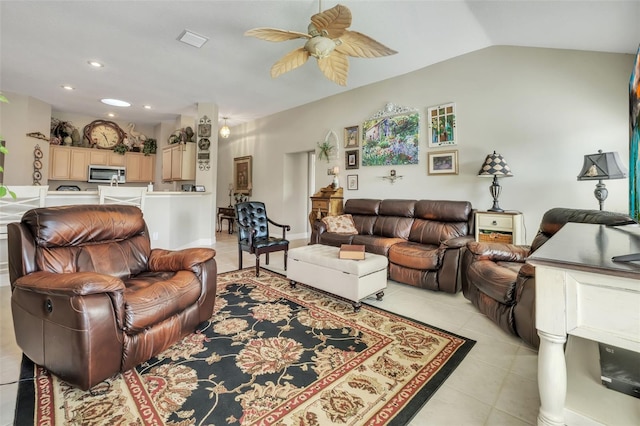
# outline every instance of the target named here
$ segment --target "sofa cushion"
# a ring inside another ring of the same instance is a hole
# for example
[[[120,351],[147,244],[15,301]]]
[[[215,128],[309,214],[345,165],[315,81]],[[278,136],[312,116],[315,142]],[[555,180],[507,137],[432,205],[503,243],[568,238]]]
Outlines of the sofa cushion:
[[[430,245],[411,242],[403,242],[391,246],[388,253],[390,262],[395,264],[414,269],[425,270],[436,270],[441,266],[442,250],[439,250],[437,245]]]
[[[408,236],[408,240],[419,243],[426,244],[431,244],[438,245],[443,242],[450,239],[468,235],[468,226],[466,222],[444,222],[420,219],[415,219],[413,222]]]
[[[379,216],[376,221],[373,228],[373,234],[377,236],[401,238],[401,239],[406,240],[409,238],[411,227],[413,223],[413,218],[409,218],[392,216]]]
[[[519,268],[523,265],[522,263],[506,262],[501,262],[498,264],[490,260],[477,260],[469,265],[467,272],[468,279],[480,292],[504,305],[513,305],[516,301],[516,281]]]
[[[351,215],[349,214],[343,214],[345,215],[329,216],[325,216],[322,220],[325,224],[327,228],[327,232],[332,232],[340,234],[354,235],[358,233]]]
[[[365,251],[371,253],[387,256],[390,247],[396,244],[401,243],[406,241],[400,238],[390,238],[371,235],[354,235],[351,244],[360,244],[365,245]]]
[[[124,292],[125,309],[124,330],[129,334],[135,334],[174,315],[183,311],[189,306],[194,304],[201,295],[201,283],[194,273],[190,271],[180,271],[176,272],[145,272],[133,278],[124,281],[126,288]]]

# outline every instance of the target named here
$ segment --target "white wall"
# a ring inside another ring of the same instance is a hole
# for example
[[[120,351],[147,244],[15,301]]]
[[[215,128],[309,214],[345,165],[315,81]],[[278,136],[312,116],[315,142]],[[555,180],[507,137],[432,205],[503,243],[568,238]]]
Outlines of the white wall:
[[[595,182],[577,182],[576,177],[582,167],[583,155],[598,151],[618,151],[623,162],[628,166],[628,84],[633,61],[633,55],[545,49],[496,46],[457,57],[406,75],[356,89],[232,128],[232,136],[220,144],[218,160],[218,205],[227,205],[226,187],[232,181],[233,157],[253,155],[253,200],[266,201],[271,218],[292,225],[292,234],[304,232],[308,212],[305,204],[291,198],[291,184],[286,172],[291,168],[290,155],[314,149],[330,130],[336,131],[342,143],[343,128],[359,124],[383,108],[387,102],[419,109],[421,114],[420,156],[419,165],[362,167],[347,174],[359,174],[359,191],[344,191],[346,198],[395,198],[468,200],[481,211],[492,206],[489,190],[490,179],[478,178],[477,174],[486,155],[495,150],[503,155],[511,167],[515,177],[501,180],[500,206],[506,210],[518,210],[524,212],[528,242],[532,241],[544,211],[554,207],[599,208],[593,193]],[[427,151],[425,117],[426,108],[447,102],[456,102],[459,144],[448,149],[459,149],[459,175],[429,176],[426,171]],[[610,195],[605,204],[607,210],[628,212],[628,180],[605,181]],[[318,160],[316,174],[317,190],[332,181],[325,171],[331,164]],[[404,178],[392,184],[380,179],[393,168]],[[341,186],[346,186],[343,148],[339,156]]]

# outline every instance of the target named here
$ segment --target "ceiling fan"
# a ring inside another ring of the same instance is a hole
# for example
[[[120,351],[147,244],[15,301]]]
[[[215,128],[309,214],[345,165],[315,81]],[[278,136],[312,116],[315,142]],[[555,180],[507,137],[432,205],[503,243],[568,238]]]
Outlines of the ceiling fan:
[[[271,77],[275,78],[304,64],[312,56],[316,58],[319,68],[327,78],[342,86],[346,86],[349,64],[347,56],[367,58],[371,58],[391,55],[398,53],[362,33],[348,30],[352,20],[351,12],[346,6],[338,5],[332,8],[316,14],[311,17],[311,22],[308,26],[308,34],[304,33],[271,28],[257,28],[247,31],[245,35],[273,42],[278,42],[302,38],[307,40],[304,46],[294,50],[286,55],[274,64],[271,69]]]

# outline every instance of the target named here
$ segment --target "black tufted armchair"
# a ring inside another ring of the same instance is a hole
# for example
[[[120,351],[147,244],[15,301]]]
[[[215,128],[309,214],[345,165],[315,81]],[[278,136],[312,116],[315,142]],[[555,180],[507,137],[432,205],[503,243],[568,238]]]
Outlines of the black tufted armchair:
[[[289,242],[286,238],[286,231],[290,231],[290,226],[276,223],[267,217],[265,204],[261,202],[243,202],[235,205],[236,215],[238,226],[239,260],[239,269],[242,269],[242,252],[244,251],[255,254],[256,258],[256,276],[259,276],[260,256],[263,252],[266,256],[266,264],[269,265],[269,252],[284,251],[284,269],[287,270],[287,258]],[[269,237],[269,223],[283,229],[282,238]]]

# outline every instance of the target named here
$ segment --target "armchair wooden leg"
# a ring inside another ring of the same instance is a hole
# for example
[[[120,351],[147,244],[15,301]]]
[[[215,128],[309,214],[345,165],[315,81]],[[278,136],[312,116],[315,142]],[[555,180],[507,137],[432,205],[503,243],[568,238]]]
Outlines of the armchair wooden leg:
[[[284,253],[284,269],[286,272],[287,268],[287,264],[288,250],[285,250]]]
[[[265,257],[265,261],[266,265],[269,265],[269,255],[268,251],[265,255],[266,259]]]
[[[259,277],[260,263],[260,258],[258,254],[256,254],[256,277]]]
[[[243,257],[242,251],[239,247],[238,251],[239,255],[239,270],[241,270],[243,266],[243,261],[242,257]]]

